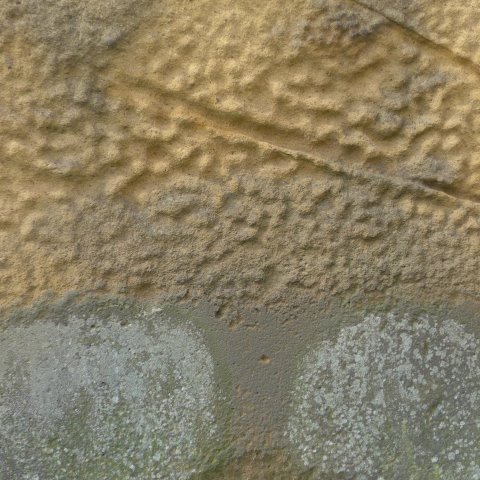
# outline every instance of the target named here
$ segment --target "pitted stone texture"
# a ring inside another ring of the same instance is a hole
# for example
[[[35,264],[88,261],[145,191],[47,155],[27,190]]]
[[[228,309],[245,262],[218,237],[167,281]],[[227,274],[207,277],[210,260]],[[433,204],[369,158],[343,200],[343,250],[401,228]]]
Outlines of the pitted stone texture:
[[[80,2],[73,0],[48,0],[40,2],[33,0],[1,0],[0,5],[0,46],[8,45],[13,39],[24,37],[30,42],[44,44],[57,58],[64,59],[74,58],[78,60],[90,53],[86,61],[93,61],[91,54],[96,50],[100,50],[105,56],[105,49],[113,46],[137,24],[150,0],[117,0],[113,1],[99,0],[84,0]],[[21,60],[7,54],[7,61],[12,62],[12,66]]]
[[[295,16],[281,4],[273,3],[257,5],[237,2],[233,8],[213,9],[208,2],[186,5],[187,16],[157,16],[155,29],[166,33],[157,38],[148,31],[139,31],[132,35],[132,43],[115,58],[108,76],[111,94],[140,107],[145,120],[149,117],[146,96],[173,97],[179,102],[187,103],[190,111],[199,106],[207,113],[206,124],[222,115],[223,124],[216,131],[234,130],[275,146],[308,154],[314,163],[335,165],[339,168],[357,168],[366,173],[380,173],[397,178],[414,179],[461,197],[478,198],[478,150],[476,112],[479,98],[478,71],[459,59],[357,2],[346,0],[327,0],[314,2],[300,1],[289,3],[289,9],[295,8]],[[203,18],[204,10],[213,11],[206,24]],[[143,128],[151,142],[152,129]],[[170,46],[169,55],[162,54],[166,44]],[[251,14],[258,21],[245,23]]]
[[[420,316],[416,318],[388,315],[384,317],[370,316],[358,325],[345,328],[335,342],[325,342],[306,355],[294,394],[295,408],[288,426],[287,435],[305,466],[318,469],[319,475],[339,475],[337,478],[406,480],[442,479],[471,480],[480,479],[480,342],[456,322]]]
[[[221,447],[221,432],[216,420],[216,406],[227,401],[217,388],[214,376],[214,364],[204,340],[191,324],[155,308],[119,308],[105,304],[89,313],[72,308],[68,313],[47,314],[42,320],[11,326],[3,330],[0,337],[0,478],[7,480],[64,479],[103,480],[136,478],[181,480],[215,466],[226,452]]]
[[[239,307],[268,306],[289,313],[292,305],[303,305],[306,298],[328,302],[342,296],[361,298],[365,293],[429,299],[434,295],[456,300],[478,295],[480,208],[479,77],[477,71],[376,14],[348,0],[273,2],[214,0],[195,1],[166,0],[152,4],[149,17],[103,55],[101,69],[89,54],[77,62],[59,59],[57,44],[26,35],[29,30],[10,30],[0,67],[0,158],[0,307],[28,304],[48,292],[78,290],[146,298],[161,297],[167,301],[206,299],[217,306],[227,323],[240,323]],[[107,4],[75,6],[72,2],[57,2],[55,8],[83,8],[87,19]],[[76,25],[88,39],[87,22]],[[127,3],[118,3],[118,12],[125,12]]]
[[[478,64],[480,63],[480,51],[478,47],[478,40],[480,33],[480,2],[476,0],[465,1],[447,0],[440,2],[425,0],[391,0],[387,2],[382,0],[358,0],[357,3],[366,5],[387,16],[406,28],[412,30],[431,41],[451,50],[452,54],[457,55]]]

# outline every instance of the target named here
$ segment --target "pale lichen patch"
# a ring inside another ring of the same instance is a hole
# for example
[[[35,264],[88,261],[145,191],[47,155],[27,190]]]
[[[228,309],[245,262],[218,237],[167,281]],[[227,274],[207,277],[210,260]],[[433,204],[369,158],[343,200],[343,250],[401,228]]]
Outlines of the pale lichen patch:
[[[305,467],[314,468],[326,475],[348,475],[344,478],[432,479],[437,478],[470,480],[480,478],[480,342],[459,324],[451,320],[442,321],[426,316],[413,317],[392,315],[370,316],[357,325],[345,328],[334,342],[325,342],[307,354],[294,393],[294,410],[288,425],[287,436]]]
[[[217,419],[217,406],[227,402],[215,376],[215,365],[204,339],[190,323],[160,309],[130,309],[104,306],[89,313],[84,310],[67,309],[63,317],[57,313],[42,320],[6,327],[0,338],[0,474],[13,479],[94,479],[133,478],[182,480],[218,464],[225,456],[224,432]]]

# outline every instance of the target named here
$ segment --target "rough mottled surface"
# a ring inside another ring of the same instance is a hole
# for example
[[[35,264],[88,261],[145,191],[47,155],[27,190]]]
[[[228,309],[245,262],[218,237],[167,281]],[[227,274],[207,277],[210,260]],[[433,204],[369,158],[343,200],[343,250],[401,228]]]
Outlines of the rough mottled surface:
[[[204,340],[189,320],[177,312],[163,312],[161,308],[144,308],[119,302],[99,302],[78,307],[58,305],[50,311],[37,310],[23,315],[24,321],[1,329],[0,346],[0,479],[46,480],[79,478],[94,480],[120,478],[164,479],[181,480],[210,469],[225,459],[228,449],[225,419],[221,428],[218,421],[221,417],[220,405],[227,405],[229,398],[217,388],[214,363]]]
[[[92,297],[125,298],[138,302],[206,309],[210,333],[221,344],[224,358],[210,351],[209,355],[232,372],[233,460],[207,473],[211,478],[317,478],[297,464],[284,433],[297,360],[311,339],[334,340],[341,326],[354,326],[367,312],[380,315],[399,306],[420,306],[428,312],[440,309],[467,314],[470,332],[480,338],[478,319],[480,254],[480,77],[477,42],[479,2],[378,1],[374,0],[237,0],[87,0],[0,0],[0,325],[19,308],[27,309],[39,301],[55,303],[71,291],[86,302]]]
[[[288,427],[287,435],[298,451],[299,456],[306,467],[316,467],[320,475],[343,475],[338,478],[372,479],[444,479],[469,480],[480,479],[480,342],[460,325],[451,320],[444,321],[426,317],[410,318],[388,315],[369,317],[357,325],[343,329],[336,341],[322,344],[306,355],[296,387],[294,412]]]
[[[394,21],[411,33],[442,47],[453,55],[478,65],[480,61],[480,54],[478,48],[478,37],[480,33],[478,4],[476,1],[460,2],[456,0],[446,0],[440,3],[426,0],[395,0],[387,2],[380,0],[356,0],[359,5],[366,6]]]
[[[238,322],[238,306],[284,308],[303,303],[305,296],[323,300],[375,291],[380,295],[431,297],[477,295],[479,210],[478,205],[478,73],[359,6],[349,2],[294,2],[286,9],[278,3],[238,2],[178,2],[171,0],[151,8],[148,20],[103,54],[104,65],[62,57],[54,47],[17,34],[3,49],[6,59],[1,65],[3,82],[0,127],[3,167],[0,176],[1,232],[0,294],[2,306],[22,305],[52,291],[84,290],[146,298],[160,295],[169,301],[206,299],[217,306],[226,323]]]

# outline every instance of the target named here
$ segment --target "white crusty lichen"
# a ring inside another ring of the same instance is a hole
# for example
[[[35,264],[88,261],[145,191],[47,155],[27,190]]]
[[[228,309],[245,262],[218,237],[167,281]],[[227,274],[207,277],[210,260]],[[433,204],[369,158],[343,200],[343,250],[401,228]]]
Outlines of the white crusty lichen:
[[[432,479],[463,480],[480,480],[480,342],[461,325],[451,320],[443,320],[427,316],[399,316],[391,314],[382,316],[369,316],[359,324],[343,329],[335,342],[324,342],[305,355],[294,392],[293,407],[286,434],[304,466],[317,471],[321,478],[371,479],[426,480]]]
[[[46,319],[7,327],[0,336],[0,478],[21,480],[46,479],[126,479],[131,478],[184,480],[214,464],[222,454],[221,430],[217,422],[215,406],[221,400],[214,375],[214,363],[203,338],[188,322],[172,322],[170,316],[157,309],[146,311],[110,310],[105,319],[104,309],[91,313],[68,311],[61,322]]]

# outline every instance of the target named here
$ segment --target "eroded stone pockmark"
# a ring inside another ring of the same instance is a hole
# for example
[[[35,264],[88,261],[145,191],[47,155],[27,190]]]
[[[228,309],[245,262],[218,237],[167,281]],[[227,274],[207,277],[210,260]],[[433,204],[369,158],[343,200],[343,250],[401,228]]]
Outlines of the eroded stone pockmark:
[[[0,477],[7,479],[100,479],[129,478],[181,480],[216,466],[225,454],[215,408],[227,400],[219,392],[214,376],[214,363],[203,338],[187,321],[178,322],[178,314],[154,309],[107,305],[89,310],[71,308],[62,315],[61,310],[39,321],[7,327],[0,337]]]
[[[288,425],[287,436],[296,449],[305,467],[317,469],[323,475],[345,475],[340,478],[371,479],[443,479],[472,480],[480,477],[480,342],[459,324],[451,320],[443,321],[425,316],[415,318],[390,316],[369,316],[360,324],[346,328],[341,332],[336,342],[326,342],[307,354],[294,394],[294,412]]]

